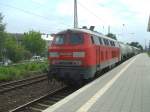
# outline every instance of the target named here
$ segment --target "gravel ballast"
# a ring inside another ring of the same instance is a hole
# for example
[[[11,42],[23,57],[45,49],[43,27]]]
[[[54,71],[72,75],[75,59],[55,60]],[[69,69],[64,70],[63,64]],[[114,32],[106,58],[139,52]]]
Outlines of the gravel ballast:
[[[41,96],[45,95],[49,90],[52,90],[58,87],[60,87],[60,83],[56,82],[56,83],[52,85],[53,84],[48,84],[48,82],[46,79],[45,81],[30,85],[30,86],[25,87],[18,89],[2,94],[0,94],[0,112],[8,112],[8,111],[17,107],[28,102],[40,97]]]

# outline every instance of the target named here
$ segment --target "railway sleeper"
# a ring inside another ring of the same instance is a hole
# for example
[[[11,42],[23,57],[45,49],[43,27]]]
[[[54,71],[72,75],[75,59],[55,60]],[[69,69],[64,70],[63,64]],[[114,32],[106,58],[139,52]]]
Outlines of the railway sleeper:
[[[65,95],[57,95],[54,97],[62,99],[66,97]]]
[[[32,107],[29,108],[34,111],[31,112],[35,111],[33,112],[42,112],[43,110],[38,108]]]
[[[49,105],[42,103],[40,103],[36,104],[47,108],[51,105]]]
[[[47,108],[45,106],[37,105],[39,104],[35,104],[30,107],[33,108],[31,107],[35,108],[40,109],[42,110],[45,110]]]
[[[53,97],[48,98],[52,101],[55,101],[56,102],[60,100],[62,98]]]
[[[53,105],[55,102],[56,101],[46,100],[42,102],[45,104],[48,105]]]

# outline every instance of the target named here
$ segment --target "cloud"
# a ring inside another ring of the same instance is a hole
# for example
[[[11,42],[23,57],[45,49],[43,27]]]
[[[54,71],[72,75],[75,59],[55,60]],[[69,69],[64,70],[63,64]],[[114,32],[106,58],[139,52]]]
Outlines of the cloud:
[[[79,22],[82,26],[82,24],[87,25],[104,26],[113,25],[117,25],[122,24],[122,20],[118,17],[116,12],[115,12],[110,8],[103,6],[105,5],[102,5],[107,3],[106,0],[81,0],[79,1],[78,2],[78,12]],[[63,0],[65,1],[60,2],[57,7],[56,10],[58,11],[56,11],[60,16],[67,17],[67,16],[69,17],[73,17],[74,8],[73,4],[74,5],[73,1],[67,0]],[[86,2],[86,6],[85,4]]]
[[[74,4],[73,6],[73,0],[65,0],[60,2],[59,2],[56,7],[56,13],[60,16],[72,16],[73,14],[73,8]]]
[[[150,12],[150,6],[149,8],[150,1],[146,0],[114,0],[116,1],[108,0],[80,0],[80,1],[78,0],[78,15],[80,23],[87,24],[99,25],[101,24],[107,26],[109,25],[117,27],[122,24],[129,24],[133,22],[145,22],[145,20]],[[65,17],[73,17],[73,1],[69,0],[64,0],[60,2],[59,2],[57,7],[56,10],[56,11],[60,16]],[[96,15],[97,17],[94,16]]]
[[[150,2],[149,0],[122,0],[122,4],[125,4],[128,8],[130,12],[134,13],[134,15],[139,22],[144,22],[145,18],[146,20],[148,16],[149,16],[150,12],[150,4],[149,6]]]
[[[131,0],[133,1],[129,0],[121,0],[122,3],[128,6],[128,8],[132,11],[139,13],[145,13],[143,14],[148,13],[150,13],[149,10],[150,12],[150,6],[149,8],[150,1],[148,0]]]
[[[34,2],[38,4],[43,5],[47,3],[49,1],[47,0],[31,0]]]

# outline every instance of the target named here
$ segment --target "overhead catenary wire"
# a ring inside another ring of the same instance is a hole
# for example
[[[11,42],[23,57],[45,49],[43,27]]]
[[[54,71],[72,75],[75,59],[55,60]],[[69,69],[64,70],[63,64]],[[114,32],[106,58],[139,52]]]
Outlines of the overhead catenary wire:
[[[94,16],[99,20],[103,22],[106,22],[104,20],[95,14],[95,13],[85,6],[80,2],[77,3],[83,8],[87,10],[87,12],[88,12]],[[111,26],[107,24],[106,26],[108,27]],[[103,23],[103,28],[105,26]]]
[[[18,10],[27,14],[28,14],[42,18],[47,20],[50,21],[49,18],[36,14],[27,10],[26,10],[16,7],[6,4],[4,4],[0,3],[0,5],[3,5],[1,6],[12,8]]]
[[[53,22],[48,17],[43,16],[21,8],[16,7],[8,4],[0,3],[0,5],[5,7],[12,8],[12,9],[18,10],[18,11],[24,12],[24,13],[31,15],[47,20],[47,21]],[[92,14],[94,16],[99,20],[103,22],[106,22],[98,16],[88,8],[85,6],[82,3],[78,2],[78,3],[82,8],[86,9],[88,11],[88,13]],[[58,24],[61,26],[63,25],[63,26],[66,26],[66,27],[72,27],[71,26],[64,23],[60,23],[59,21]],[[102,26],[104,30],[104,26],[105,26],[104,24]],[[108,27],[109,25],[107,26]],[[101,23],[102,24],[102,23]],[[56,26],[55,27],[56,27]],[[59,29],[60,29],[60,28]]]
[[[27,10],[20,8],[7,4],[0,3],[1,6],[11,8],[25,13],[30,15],[38,17],[42,19],[44,19],[48,21],[52,22],[50,19],[50,18],[37,14]],[[62,26],[62,25],[67,27],[71,27],[70,26],[64,23],[58,22],[58,24]]]

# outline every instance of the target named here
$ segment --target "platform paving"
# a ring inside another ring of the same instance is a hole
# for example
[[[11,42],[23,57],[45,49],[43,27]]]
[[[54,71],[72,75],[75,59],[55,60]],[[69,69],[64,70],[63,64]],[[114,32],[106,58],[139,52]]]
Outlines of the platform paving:
[[[107,73],[97,79],[93,82],[80,89],[57,103],[45,110],[43,111],[46,112],[150,112],[150,57],[146,54],[143,53],[133,57],[127,61],[116,67]]]

